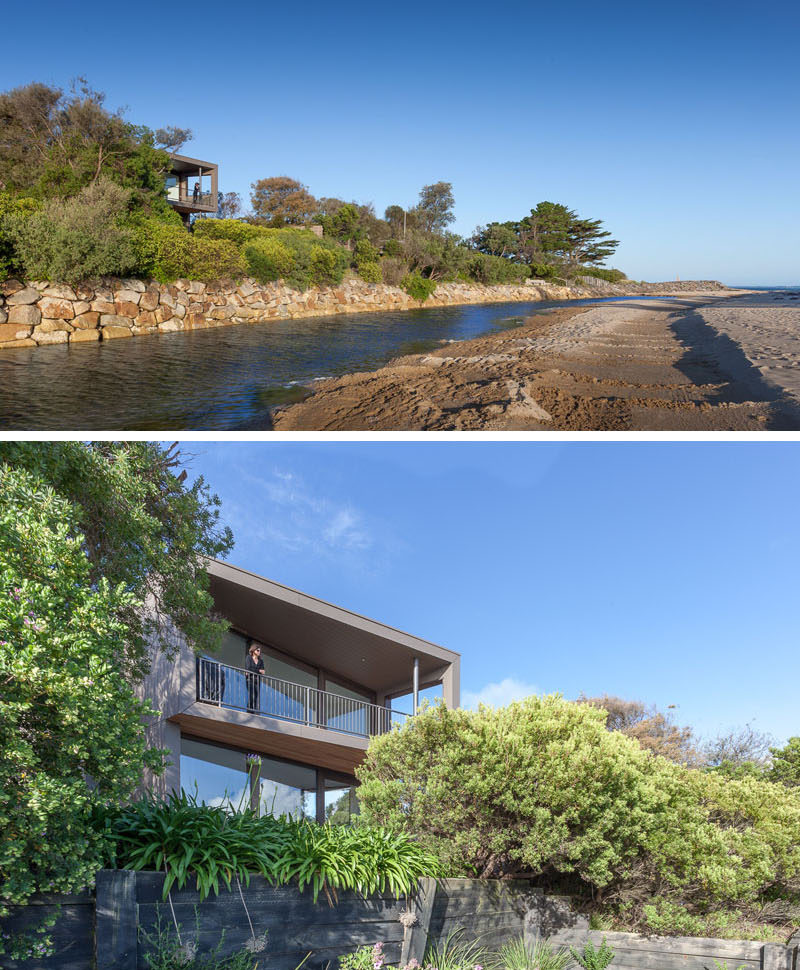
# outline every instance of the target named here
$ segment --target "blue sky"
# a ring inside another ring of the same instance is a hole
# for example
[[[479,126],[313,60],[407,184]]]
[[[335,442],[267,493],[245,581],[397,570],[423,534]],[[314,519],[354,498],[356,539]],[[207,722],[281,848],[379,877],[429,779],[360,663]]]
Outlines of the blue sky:
[[[521,218],[540,200],[564,202],[585,217],[600,218],[622,243],[612,262],[636,279],[718,278],[728,283],[797,284],[800,225],[796,170],[800,141],[796,39],[800,33],[800,5],[779,0],[763,5],[735,0],[652,4],[620,0],[602,6],[581,0],[568,4],[438,2],[321,4],[212,3],[204,0],[171,8],[144,0],[131,7],[88,1],[79,5],[38,3],[34,36],[28,6],[13,3],[3,14],[4,34],[27,42],[5,44],[0,77],[2,90],[35,80],[61,85],[81,72],[107,94],[110,106],[127,105],[129,118],[154,127],[169,123],[193,128],[195,137],[185,151],[220,163],[221,189],[247,195],[253,179],[285,173],[308,184],[313,194],[374,202],[379,214],[389,204],[412,204],[423,184],[444,180],[454,183],[458,232],[468,234],[481,222]]]
[[[781,741],[800,732],[795,695],[800,665],[797,617],[800,443],[616,443],[340,442],[332,443],[185,443],[192,474],[202,473],[219,496],[237,541],[230,562],[461,652],[463,698],[470,705],[480,698],[499,704],[526,693],[559,691],[568,697],[608,693],[676,708],[677,719],[707,736],[747,722]]]

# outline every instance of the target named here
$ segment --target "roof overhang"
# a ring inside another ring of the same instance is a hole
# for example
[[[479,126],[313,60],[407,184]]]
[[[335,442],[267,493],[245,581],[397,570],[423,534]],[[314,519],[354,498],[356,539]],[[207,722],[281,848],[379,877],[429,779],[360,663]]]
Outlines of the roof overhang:
[[[353,681],[379,693],[399,693],[405,689],[410,691],[414,659],[418,659],[421,685],[439,682],[444,670],[459,659],[458,653],[218,560],[210,560],[207,564],[211,592],[218,610],[235,629],[307,663]]]
[[[218,167],[216,163],[197,159],[183,155],[173,154],[170,156],[172,164],[172,172],[176,174],[188,173],[193,174],[197,174],[199,170],[212,170]]]

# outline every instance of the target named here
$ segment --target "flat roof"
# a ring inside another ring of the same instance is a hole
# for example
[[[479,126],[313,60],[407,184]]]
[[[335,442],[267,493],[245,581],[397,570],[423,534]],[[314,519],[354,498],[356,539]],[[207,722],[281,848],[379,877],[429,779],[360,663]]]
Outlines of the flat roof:
[[[398,689],[407,683],[410,690],[414,658],[419,660],[421,683],[435,679],[444,667],[458,660],[461,655],[449,649],[219,560],[208,560],[207,565],[211,591],[218,609],[234,627],[313,666],[320,666],[378,692]]]
[[[198,169],[206,168],[210,169],[214,169],[218,167],[216,163],[202,160],[191,157],[173,153],[170,157],[172,162],[172,171],[177,173],[188,172],[194,172]]]

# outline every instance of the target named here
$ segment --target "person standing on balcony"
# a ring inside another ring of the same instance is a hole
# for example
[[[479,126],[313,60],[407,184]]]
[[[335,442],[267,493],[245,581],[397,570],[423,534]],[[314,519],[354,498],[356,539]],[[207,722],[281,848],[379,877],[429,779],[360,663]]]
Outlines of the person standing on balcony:
[[[260,705],[260,678],[265,672],[264,664],[261,655],[261,647],[255,643],[251,643],[248,649],[248,655],[246,659],[246,673],[248,693],[248,710],[252,712],[258,712]]]
[[[194,182],[193,195],[193,203],[196,204],[199,202],[200,194],[200,185],[198,181]]]

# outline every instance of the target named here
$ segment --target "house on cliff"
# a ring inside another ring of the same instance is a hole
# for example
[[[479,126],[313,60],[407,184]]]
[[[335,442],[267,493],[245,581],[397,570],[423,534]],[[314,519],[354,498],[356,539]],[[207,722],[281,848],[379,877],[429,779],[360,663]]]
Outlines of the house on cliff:
[[[170,765],[164,775],[146,777],[145,787],[158,794],[184,789],[208,803],[236,807],[249,805],[263,814],[289,814],[323,821],[334,814],[342,822],[358,811],[354,769],[363,759],[370,737],[387,731],[416,712],[418,690],[441,684],[444,702],[453,708],[459,705],[460,655],[452,651],[226,563],[211,561],[207,566],[216,609],[232,624],[218,655],[198,656],[182,641],[173,660],[158,653],[140,690],[162,714],[151,730],[151,743],[168,750]],[[252,646],[260,647],[264,674],[248,673],[247,660]]]
[[[188,224],[190,217],[196,214],[215,214],[218,210],[218,167],[215,163],[175,154],[171,156],[172,168],[166,180],[166,188],[167,200],[174,209],[181,214],[184,222]]]

